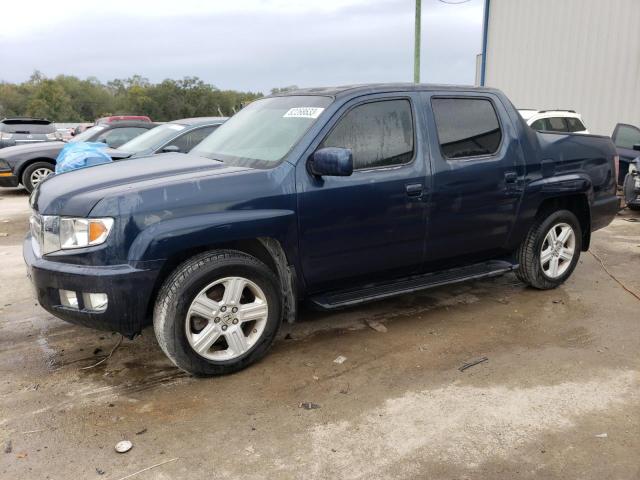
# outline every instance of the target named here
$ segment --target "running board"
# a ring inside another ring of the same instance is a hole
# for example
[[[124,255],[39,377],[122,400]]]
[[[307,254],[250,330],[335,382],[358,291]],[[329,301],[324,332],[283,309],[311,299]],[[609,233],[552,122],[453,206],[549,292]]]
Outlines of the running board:
[[[312,296],[309,300],[317,306],[324,309],[334,309],[347,307],[366,302],[373,301],[449,284],[502,275],[517,268],[517,265],[507,261],[495,260],[462,267],[405,278],[386,283],[369,285],[359,289],[338,291]]]

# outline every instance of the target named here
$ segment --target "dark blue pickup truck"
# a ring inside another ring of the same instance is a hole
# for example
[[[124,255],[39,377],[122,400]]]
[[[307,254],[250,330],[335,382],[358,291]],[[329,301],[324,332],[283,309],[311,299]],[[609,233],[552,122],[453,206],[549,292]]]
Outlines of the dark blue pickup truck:
[[[529,128],[501,91],[461,87],[395,84],[300,90],[253,101],[188,154],[171,154],[93,167],[47,178],[31,196],[31,233],[24,242],[24,256],[41,306],[59,318],[89,327],[117,331],[131,338],[152,322],[161,348],[178,367],[197,375],[229,374],[257,360],[267,352],[282,321],[294,321],[298,303],[303,300],[325,309],[339,308],[441,285],[514,271],[519,279],[537,289],[554,288],[569,278],[582,251],[588,250],[592,232],[609,224],[620,207],[616,194],[616,149],[609,138],[591,135],[539,133]]]

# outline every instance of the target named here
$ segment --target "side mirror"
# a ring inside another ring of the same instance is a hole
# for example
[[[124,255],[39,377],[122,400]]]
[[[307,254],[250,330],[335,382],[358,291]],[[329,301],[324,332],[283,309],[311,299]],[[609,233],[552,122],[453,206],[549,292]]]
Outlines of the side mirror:
[[[640,151],[640,144],[634,144],[633,146],[633,150]]]
[[[180,152],[180,148],[178,146],[174,145],[169,145],[165,147],[162,150],[163,153],[175,153]]]
[[[108,144],[107,138],[106,137],[104,138],[99,139],[99,142],[106,144]]]
[[[310,169],[313,174],[319,176],[350,176],[353,172],[353,158],[351,149],[332,147],[327,147],[315,151],[311,156],[309,160]]]

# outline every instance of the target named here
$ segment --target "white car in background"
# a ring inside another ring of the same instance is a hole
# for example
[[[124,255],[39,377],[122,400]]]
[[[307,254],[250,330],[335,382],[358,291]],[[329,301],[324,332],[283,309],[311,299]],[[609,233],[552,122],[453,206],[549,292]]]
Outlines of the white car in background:
[[[546,110],[518,109],[519,112],[529,126],[535,130],[540,131],[544,131],[570,133],[579,133],[588,134],[589,132],[585,126],[583,121],[581,115],[572,110]]]

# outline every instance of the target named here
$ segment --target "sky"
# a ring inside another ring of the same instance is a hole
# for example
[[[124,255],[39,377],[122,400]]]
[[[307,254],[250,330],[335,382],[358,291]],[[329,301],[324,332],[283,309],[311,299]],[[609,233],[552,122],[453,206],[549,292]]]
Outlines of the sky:
[[[219,88],[268,93],[271,88],[293,85],[303,87],[382,82],[410,82],[413,78],[414,0],[111,0],[96,2],[63,2],[24,0],[2,4],[2,27],[0,31],[0,81],[23,82],[37,69],[49,77],[64,74],[85,78],[93,75],[102,81],[140,75],[154,82],[194,75]],[[421,81],[433,83],[474,84],[476,55],[481,51],[483,0],[470,0],[461,4],[447,4],[437,0],[422,0],[422,34]]]

